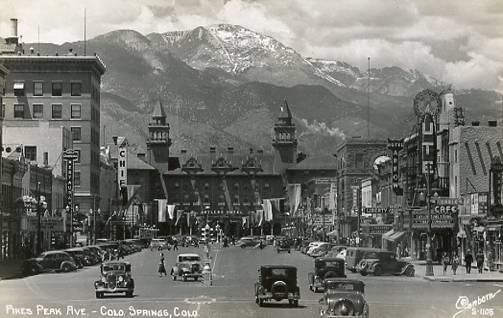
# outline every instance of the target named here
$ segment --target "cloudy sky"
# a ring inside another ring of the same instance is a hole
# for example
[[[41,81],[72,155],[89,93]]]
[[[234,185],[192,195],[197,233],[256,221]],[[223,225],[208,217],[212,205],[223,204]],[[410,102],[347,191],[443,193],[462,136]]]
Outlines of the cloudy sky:
[[[6,34],[9,17],[16,17],[20,20],[19,31],[25,42],[37,42],[37,26],[40,26],[40,42],[56,42],[74,41],[83,39],[83,8],[87,9],[87,30],[88,38],[117,29],[133,29],[144,33],[191,29],[198,26],[219,23],[238,24],[273,37],[307,56],[341,60],[366,69],[367,57],[371,55],[373,66],[380,67],[394,65],[409,69],[416,69],[446,82],[453,83],[456,88],[479,88],[503,90],[503,0],[334,0],[95,0],[0,0],[0,36]]]

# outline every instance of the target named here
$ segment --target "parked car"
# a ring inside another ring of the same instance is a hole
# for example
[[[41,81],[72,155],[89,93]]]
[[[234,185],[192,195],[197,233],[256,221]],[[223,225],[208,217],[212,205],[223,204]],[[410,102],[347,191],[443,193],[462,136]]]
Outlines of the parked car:
[[[259,243],[259,241],[252,237],[244,237],[240,238],[236,245],[242,248],[250,247],[254,247],[258,245]]]
[[[94,283],[95,288],[96,298],[102,298],[105,294],[112,293],[125,293],[125,297],[132,297],[134,292],[135,284],[131,274],[131,264],[124,262],[120,262],[106,262],[100,265],[100,270],[101,278]]]
[[[367,254],[367,257],[360,261],[357,267],[357,271],[363,276],[370,274],[374,274],[375,276],[379,276],[385,274],[401,275],[405,275],[411,277],[415,275],[414,265],[406,261],[398,260],[394,252],[386,251],[382,251],[376,252],[373,254]]]
[[[345,249],[343,250],[342,250],[334,257],[342,259],[345,261],[346,260],[347,250]]]
[[[280,241],[279,241],[276,246],[277,248],[277,253],[281,253],[279,252],[284,251],[290,253],[291,253],[291,246],[289,241],[285,239]]]
[[[376,252],[382,251],[381,249],[373,248],[352,247],[348,247],[350,248],[347,248],[346,257],[346,269],[350,270],[351,272],[356,273],[358,264],[363,258],[367,258],[367,255],[375,255]]]
[[[356,316],[364,318],[368,318],[369,314],[369,306],[364,297],[364,284],[361,280],[339,279],[329,279],[325,281],[325,292],[323,297],[319,300],[320,308],[320,317],[325,318]]]
[[[188,253],[184,254],[179,254],[177,257],[177,261],[175,265],[172,269],[170,274],[175,281],[177,277],[181,277],[186,282],[188,278],[192,278],[196,281],[203,276],[202,271],[203,268],[200,255],[193,253]]]
[[[274,243],[274,239],[275,239],[274,235],[266,235],[265,240],[266,244],[271,245]]]
[[[308,273],[309,289],[317,293],[319,289],[323,289],[324,287],[323,281],[328,278],[336,278],[334,277],[342,278],[346,277],[344,270],[344,262],[342,259],[334,258],[316,258],[314,262],[314,272]]]
[[[286,265],[263,265],[258,270],[258,280],[255,284],[255,301],[259,306],[263,306],[264,302],[273,300],[278,301],[286,299],[288,300],[290,305],[298,306],[298,301],[300,298],[300,290],[297,284],[297,267]]]
[[[63,251],[67,253],[73,258],[78,261],[75,262],[79,269],[79,263],[83,266],[87,266],[91,265],[88,257],[86,256],[81,248],[71,248]]]
[[[320,257],[327,256],[328,252],[330,252],[332,248],[332,244],[328,243],[324,244],[322,244],[312,250],[309,255],[310,256],[315,258]]]
[[[305,254],[309,256],[312,251],[316,248],[322,245],[323,244],[328,244],[325,242],[321,242],[315,241],[317,242],[313,242],[309,243],[308,247],[305,253]]]
[[[41,254],[35,258],[31,258],[26,260],[22,263],[22,271],[24,275],[36,274],[44,272],[53,271],[57,271],[68,272],[76,270],[79,267],[75,263],[73,259],[68,253],[61,251],[48,251]]]
[[[165,239],[153,238],[151,241],[149,246],[150,250],[160,250],[169,249],[169,247],[168,243]]]

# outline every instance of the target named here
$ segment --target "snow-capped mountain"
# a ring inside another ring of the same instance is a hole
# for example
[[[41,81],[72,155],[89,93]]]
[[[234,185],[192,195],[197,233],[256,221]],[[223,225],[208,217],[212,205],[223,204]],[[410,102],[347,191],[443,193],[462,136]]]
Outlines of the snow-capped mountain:
[[[199,70],[211,68],[221,69],[236,76],[248,79],[278,84],[278,82],[290,86],[310,82],[325,81],[337,85],[343,85],[340,81],[319,70],[293,49],[272,38],[250,30],[238,25],[218,24],[205,27],[198,27],[189,31],[177,31],[160,34],[149,34],[148,38],[159,48],[165,48],[192,67]]]
[[[340,81],[348,87],[354,88],[360,91],[366,91],[370,80],[370,91],[392,96],[410,96],[414,95],[421,90],[427,88],[436,88],[448,86],[447,84],[424,74],[417,70],[404,70],[396,66],[390,67],[385,67],[380,69],[372,68],[370,71],[370,78],[368,71],[363,72],[358,68],[347,63],[339,61],[311,58],[307,58],[308,61],[322,72]]]

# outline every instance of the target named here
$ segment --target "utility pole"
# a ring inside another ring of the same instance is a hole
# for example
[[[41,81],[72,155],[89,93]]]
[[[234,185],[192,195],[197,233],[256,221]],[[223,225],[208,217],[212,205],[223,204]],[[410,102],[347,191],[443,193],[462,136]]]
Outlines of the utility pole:
[[[41,204],[40,199],[41,201],[40,185],[40,181],[38,181],[37,184],[37,193],[38,197],[37,204],[37,215],[38,219],[37,226],[37,254],[38,256],[41,252],[41,248],[42,246],[41,242],[42,238],[41,231]]]

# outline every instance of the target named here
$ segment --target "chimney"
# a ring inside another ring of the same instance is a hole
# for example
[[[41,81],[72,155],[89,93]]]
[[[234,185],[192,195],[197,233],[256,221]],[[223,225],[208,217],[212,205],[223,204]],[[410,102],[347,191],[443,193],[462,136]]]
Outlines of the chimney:
[[[472,121],[472,126],[479,126],[480,122],[478,121]]]
[[[138,158],[143,161],[147,160],[146,159],[146,154],[144,153],[137,153],[137,158]]]
[[[497,127],[497,121],[493,120],[489,121],[488,122],[488,126],[491,127]]]
[[[48,152],[44,152],[43,155],[43,165],[44,167],[48,167],[49,166],[48,163]]]
[[[18,43],[18,21],[16,18],[12,18],[10,19],[11,23],[9,32],[7,35],[5,39],[7,44],[13,44],[17,45]]]
[[[233,154],[234,152],[234,148],[233,147],[229,147],[228,146],[227,151],[229,154]]]

